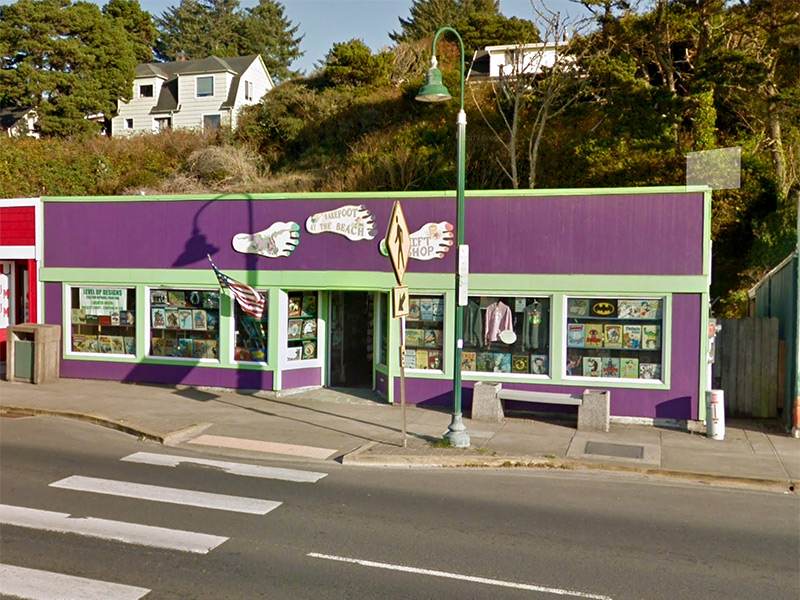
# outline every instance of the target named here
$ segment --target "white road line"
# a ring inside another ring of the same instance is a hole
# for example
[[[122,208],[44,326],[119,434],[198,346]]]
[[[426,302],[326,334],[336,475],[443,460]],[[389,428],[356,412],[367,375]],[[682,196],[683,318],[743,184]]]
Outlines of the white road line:
[[[296,456],[320,459],[326,459],[337,452],[336,448],[332,449],[257,440],[204,434],[190,440],[186,443],[201,445],[228,448],[258,452]]]
[[[80,476],[73,476],[51,483],[50,487],[141,499],[243,513],[265,515],[283,503],[274,501],[173,488],[106,479]]]
[[[207,553],[229,539],[225,537],[124,522],[87,517],[73,517],[69,514],[9,505],[0,504],[0,523],[20,527],[64,533],[68,533],[140,545],[203,554]]]
[[[149,593],[149,589],[45,571],[9,565],[0,564],[0,593],[11,596],[32,600],[138,600]]]
[[[182,456],[169,455],[145,452],[138,452],[119,459],[123,461],[160,466],[175,467],[183,463],[202,465],[217,468],[229,474],[249,477],[281,480],[302,483],[315,483],[326,476],[327,473],[280,468],[255,465]]]
[[[531,591],[598,600],[614,600],[609,596],[537,585],[512,582],[434,570],[424,569],[412,567],[345,557],[315,553],[307,553],[308,557],[317,558],[355,564],[367,567],[379,568],[410,573],[453,579],[470,582]]]

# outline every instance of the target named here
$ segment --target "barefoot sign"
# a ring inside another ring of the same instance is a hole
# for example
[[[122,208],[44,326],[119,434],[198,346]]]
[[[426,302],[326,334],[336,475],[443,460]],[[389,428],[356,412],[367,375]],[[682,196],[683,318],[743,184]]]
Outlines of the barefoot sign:
[[[237,252],[256,254],[270,258],[287,257],[291,255],[298,245],[300,240],[300,226],[295,222],[276,222],[266,229],[253,234],[241,233],[234,235],[232,245]]]
[[[453,225],[448,222],[444,221],[437,223],[429,222],[409,235],[411,244],[409,255],[412,259],[424,261],[443,258],[453,244]],[[381,254],[387,255],[385,240],[381,240],[379,247]]]
[[[306,220],[306,229],[310,234],[335,233],[347,237],[350,241],[369,240],[375,239],[376,231],[373,214],[364,205],[347,205],[325,212],[315,213]]]

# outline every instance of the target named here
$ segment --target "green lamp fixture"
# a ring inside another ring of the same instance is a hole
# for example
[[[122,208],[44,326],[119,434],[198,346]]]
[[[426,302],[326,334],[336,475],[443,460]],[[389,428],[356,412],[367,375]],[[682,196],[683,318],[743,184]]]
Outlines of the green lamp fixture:
[[[426,82],[419,90],[414,100],[424,102],[441,102],[451,100],[451,95],[447,87],[443,84],[441,71],[438,69],[435,55],[431,61],[431,66],[427,73]]]

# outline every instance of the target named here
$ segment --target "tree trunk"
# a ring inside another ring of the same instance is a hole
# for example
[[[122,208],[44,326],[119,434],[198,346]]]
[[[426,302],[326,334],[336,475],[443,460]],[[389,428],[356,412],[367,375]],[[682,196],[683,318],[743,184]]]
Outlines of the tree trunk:
[[[781,195],[788,201],[787,194],[787,183],[785,159],[782,142],[781,125],[777,107],[778,101],[775,95],[774,90],[770,90],[770,94],[767,100],[768,122],[769,136],[770,140],[769,144],[775,175],[776,183]]]
[[[540,122],[536,124],[534,131],[529,139],[529,177],[528,188],[535,189],[537,169],[538,155],[541,139],[544,132],[549,111],[549,106],[543,108]]]

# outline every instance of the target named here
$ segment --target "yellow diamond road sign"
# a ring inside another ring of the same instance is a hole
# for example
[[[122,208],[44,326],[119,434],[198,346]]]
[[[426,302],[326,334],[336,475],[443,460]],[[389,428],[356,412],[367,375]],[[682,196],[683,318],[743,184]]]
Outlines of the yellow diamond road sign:
[[[393,206],[385,239],[388,252],[396,277],[398,284],[402,285],[404,276],[409,259],[410,243],[409,230],[399,201],[395,201]]]

